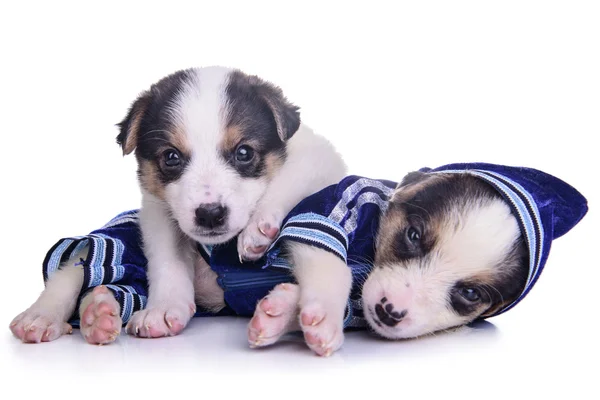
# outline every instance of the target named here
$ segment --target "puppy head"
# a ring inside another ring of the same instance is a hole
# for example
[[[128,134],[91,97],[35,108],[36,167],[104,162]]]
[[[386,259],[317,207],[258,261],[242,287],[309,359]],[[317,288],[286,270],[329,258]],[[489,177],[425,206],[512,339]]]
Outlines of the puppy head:
[[[239,71],[220,67],[209,67],[180,71],[164,78],[138,97],[121,123],[117,140],[126,155],[135,151],[139,166],[138,173],[142,190],[167,204],[172,215],[183,232],[197,241],[209,244],[222,243],[237,235],[245,226],[271,178],[278,171],[286,156],[286,141],[299,129],[300,121],[298,108],[288,102],[279,88],[257,77],[246,75]]]
[[[374,268],[363,286],[363,303],[365,318],[377,333],[388,338],[410,338],[468,323],[479,317],[492,314],[516,298],[524,288],[528,269],[528,251],[520,232],[519,226],[509,207],[496,191],[484,181],[466,174],[427,174],[415,172],[408,175],[399,186],[390,201],[388,209],[382,218],[378,235]]]

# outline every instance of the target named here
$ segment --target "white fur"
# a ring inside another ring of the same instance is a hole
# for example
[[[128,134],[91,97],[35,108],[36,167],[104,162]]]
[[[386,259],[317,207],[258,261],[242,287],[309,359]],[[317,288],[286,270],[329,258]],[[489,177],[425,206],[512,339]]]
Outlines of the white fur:
[[[46,282],[46,287],[34,304],[18,316],[11,322],[10,327],[14,334],[22,340],[28,342],[38,342],[56,339],[62,335],[71,332],[71,328],[66,322],[71,316],[75,309],[78,295],[83,283],[83,270],[79,267],[73,265],[75,261],[71,261],[62,265]],[[87,256],[88,248],[86,247],[79,252],[73,259],[78,260]]]
[[[307,344],[316,354],[323,356],[329,356],[342,346],[344,337],[343,330],[343,319],[352,283],[352,278],[350,270],[344,262],[331,253],[311,246],[300,244],[295,244],[290,247],[294,266],[294,274],[298,282],[300,289],[299,307],[300,311],[299,321]]]
[[[287,214],[302,198],[314,193],[319,190],[342,179],[346,172],[346,166],[331,144],[324,137],[314,134],[312,130],[305,125],[301,124],[297,132],[287,143],[288,157],[276,176],[272,180],[258,204],[247,226],[238,238],[238,253],[243,257],[249,259],[257,258],[257,255],[250,254],[248,248],[268,245],[271,241],[256,228],[264,223],[272,227],[279,227]]]
[[[193,252],[181,250],[180,239],[169,217],[169,210],[177,221],[178,227],[188,236],[204,244],[224,243],[245,228],[238,240],[239,253],[242,257],[255,258],[260,255],[246,253],[248,247],[269,244],[272,240],[263,235],[259,226],[266,221],[270,226],[279,227],[283,218],[301,199],[342,178],[345,173],[345,164],[328,141],[314,133],[303,124],[288,142],[286,161],[269,183],[266,178],[252,179],[242,178],[219,157],[219,146],[225,126],[226,97],[224,91],[230,70],[218,67],[197,70],[197,82],[187,85],[172,108],[171,114],[184,128],[192,147],[192,159],[182,177],[165,187],[167,205],[148,193],[143,192],[143,204],[140,219],[148,261],[149,299],[147,308],[135,314],[130,324],[136,327],[135,332],[142,331],[146,325],[160,325],[161,331],[173,333],[166,325],[161,313],[153,312],[155,308],[171,314],[185,326],[190,319],[185,312],[193,303],[194,295]],[[220,202],[229,209],[229,214],[222,235],[214,237],[202,236],[194,221],[196,209],[201,203]],[[223,306],[221,291],[215,281],[207,282],[196,279],[195,301],[215,309]],[[195,277],[208,276],[203,272],[198,272]],[[148,319],[149,314],[156,317]]]
[[[166,320],[167,314],[185,326],[195,311],[194,290],[193,282],[194,276],[194,266],[191,249],[188,240],[179,233],[169,216],[169,211],[166,204],[143,190],[142,206],[139,217],[144,246],[144,253],[148,261],[147,274],[149,285],[148,302],[146,309],[136,312],[129,321],[127,331],[138,334],[141,330],[143,337],[144,329],[155,328],[166,334],[171,332]]]
[[[391,265],[373,269],[363,288],[363,304],[367,321],[381,335],[390,338],[409,338],[464,324],[469,321],[468,317],[462,317],[449,308],[447,298],[449,290],[456,281],[478,275],[492,274],[497,264],[508,252],[520,233],[516,219],[512,216],[508,206],[502,199],[486,203],[475,203],[468,206],[461,213],[448,214],[438,234],[439,242],[429,258],[418,262],[411,262],[398,266]],[[376,325],[368,310],[373,309],[382,297],[386,297],[396,310],[407,310],[407,316],[394,327]]]
[[[222,243],[237,235],[247,224],[251,214],[258,200],[265,190],[267,183],[265,179],[245,179],[238,175],[232,167],[226,164],[219,153],[219,144],[223,138],[223,133],[225,129],[227,100],[225,92],[231,70],[223,67],[211,67],[196,70],[196,82],[186,85],[172,109],[172,116],[184,129],[191,147],[192,158],[182,177],[166,186],[166,199],[183,232],[198,241],[207,244]],[[205,236],[195,223],[195,211],[199,204],[222,203],[229,211],[226,225],[221,236]]]
[[[136,312],[128,324],[128,332],[142,336],[159,336],[176,334],[189,322],[197,303],[217,311],[224,306],[222,291],[205,263],[198,262],[198,256],[190,239],[206,244],[222,243],[232,238],[243,230],[238,241],[242,256],[248,246],[268,245],[272,240],[261,232],[260,224],[266,223],[273,227],[279,227],[284,216],[303,198],[340,179],[345,175],[345,165],[330,143],[302,124],[295,135],[288,141],[286,161],[269,183],[267,178],[243,179],[219,158],[219,145],[224,130],[227,101],[224,90],[231,70],[223,67],[211,67],[196,70],[196,81],[185,86],[168,112],[184,129],[191,147],[192,159],[181,178],[165,186],[165,202],[142,188],[142,206],[139,218],[148,265],[149,297],[146,309]],[[66,265],[47,282],[47,287],[36,303],[12,322],[11,329],[22,328],[43,321],[44,327],[53,326],[49,340],[55,339],[70,329],[65,322],[72,314],[83,280],[82,268]],[[341,345],[338,318],[343,311],[343,305],[338,301],[328,301],[324,293],[325,287],[317,286],[315,290],[306,292],[302,298],[312,313],[327,312],[329,322],[321,324],[322,336],[337,335],[330,345],[336,348]],[[230,210],[222,236],[204,237],[195,225],[195,210],[201,203],[221,202]],[[317,274],[307,262],[301,250],[297,258],[308,272],[299,275],[308,282],[318,281]],[[332,259],[326,254],[315,258],[339,271],[340,261]],[[94,299],[89,296],[84,299],[86,307]],[[254,259],[258,254],[245,254]]]

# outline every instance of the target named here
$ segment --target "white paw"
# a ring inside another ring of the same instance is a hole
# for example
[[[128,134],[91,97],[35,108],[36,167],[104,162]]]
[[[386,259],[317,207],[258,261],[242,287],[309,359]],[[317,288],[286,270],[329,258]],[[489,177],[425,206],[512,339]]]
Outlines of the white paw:
[[[150,306],[143,310],[137,311],[132,317],[126,327],[126,332],[139,337],[150,338],[154,338],[177,335],[183,330],[195,313],[196,309],[194,304],[184,305],[186,304],[171,304],[173,305]]]
[[[265,252],[275,239],[279,233],[279,229],[283,218],[279,213],[269,212],[262,212],[259,209],[251,218],[248,224],[238,237],[238,252],[241,260],[246,260],[253,261],[258,259],[263,256]]]
[[[59,316],[49,311],[35,305],[30,308],[13,319],[10,325],[10,329],[15,336],[26,343],[33,343],[48,342],[56,339],[65,334],[72,334],[72,329],[71,325],[67,323]]]
[[[341,316],[336,308],[331,307],[327,308],[320,302],[315,301],[306,303],[302,308],[299,319],[306,343],[317,355],[326,357],[330,355],[341,347],[344,341],[343,324],[343,313]]]
[[[297,311],[299,295],[299,289],[297,285],[293,284],[284,283],[276,286],[266,297],[261,300],[257,306],[253,317],[250,321],[248,327],[248,341],[251,347],[262,347],[270,345],[274,343],[283,335],[298,328],[297,321]]]
[[[93,291],[83,300],[90,303],[81,311],[80,320],[80,330],[85,339],[88,343],[101,345],[113,342],[120,333],[122,324],[120,313],[120,307],[113,295],[105,286],[100,286],[93,289]]]

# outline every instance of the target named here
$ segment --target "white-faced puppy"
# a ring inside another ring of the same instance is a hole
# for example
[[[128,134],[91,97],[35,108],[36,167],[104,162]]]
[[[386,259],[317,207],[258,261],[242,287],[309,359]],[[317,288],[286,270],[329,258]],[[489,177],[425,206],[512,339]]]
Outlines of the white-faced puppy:
[[[345,178],[335,189],[328,188],[301,203],[285,223],[277,243],[288,242],[298,285],[279,285],[259,304],[249,325],[248,338],[251,346],[265,346],[276,342],[284,332],[301,329],[309,346],[319,355],[329,355],[342,345],[344,328],[367,326],[383,337],[392,339],[411,338],[470,323],[476,319],[494,316],[511,308],[527,294],[541,273],[553,239],[561,236],[573,227],[587,212],[587,202],[581,194],[563,181],[537,170],[478,163],[474,164],[457,164],[409,174],[400,184],[355,177]]]
[[[141,337],[158,337],[180,333],[194,314],[198,305],[215,312],[225,306],[223,292],[216,283],[216,277],[200,254],[208,246],[225,243],[236,238],[240,260],[255,260],[261,257],[278,233],[283,217],[303,198],[340,179],[345,173],[345,165],[330,143],[301,123],[298,109],[285,98],[280,88],[255,76],[247,75],[238,70],[221,67],[208,67],[179,71],[160,80],[134,102],[127,116],[119,125],[121,130],[117,140],[126,155],[135,152],[139,167],[138,172],[142,195],[142,206],[139,216],[149,287],[148,298],[140,297],[136,312],[129,322],[128,331]],[[101,272],[95,267],[101,247],[95,246],[91,255],[86,244],[68,251],[76,259],[89,260],[85,264],[86,276],[78,266],[64,265],[47,282],[46,290],[32,307],[18,317],[12,325],[13,333],[26,341],[52,340],[68,329],[65,323],[74,310],[77,294],[82,286],[92,288],[91,282],[108,284],[123,276],[117,261],[111,272]],[[113,340],[121,325],[122,308],[106,288],[97,288],[81,302],[82,331],[90,343],[104,343]],[[95,329],[103,323],[106,329],[99,333]],[[114,244],[114,255],[121,250]],[[97,322],[100,317],[107,319],[105,323]]]

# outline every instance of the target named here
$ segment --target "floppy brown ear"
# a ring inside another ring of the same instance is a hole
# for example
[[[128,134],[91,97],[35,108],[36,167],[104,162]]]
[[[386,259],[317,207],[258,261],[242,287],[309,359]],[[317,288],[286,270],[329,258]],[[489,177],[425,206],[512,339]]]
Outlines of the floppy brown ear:
[[[145,91],[135,101],[130,108],[124,120],[116,125],[120,128],[120,132],[116,139],[117,143],[121,145],[124,155],[127,155],[134,151],[137,145],[137,141],[139,134],[140,125],[145,112],[149,106],[152,96],[150,91]]]
[[[293,104],[285,97],[281,88],[256,76],[250,76],[249,81],[256,89],[258,94],[266,103],[273,114],[277,129],[278,135],[282,141],[288,140],[295,134],[299,127],[301,122],[300,117],[299,108]]]

